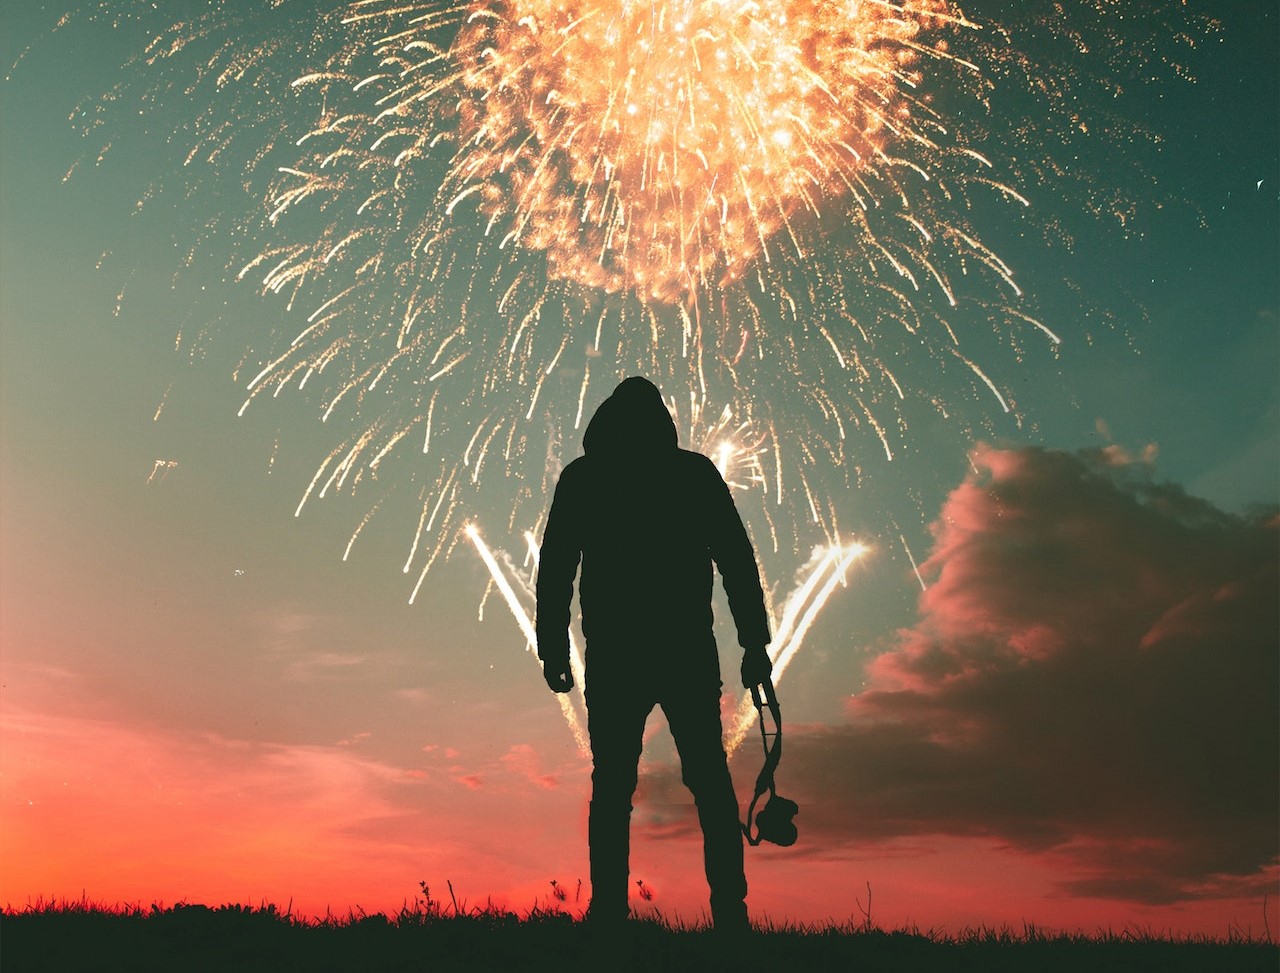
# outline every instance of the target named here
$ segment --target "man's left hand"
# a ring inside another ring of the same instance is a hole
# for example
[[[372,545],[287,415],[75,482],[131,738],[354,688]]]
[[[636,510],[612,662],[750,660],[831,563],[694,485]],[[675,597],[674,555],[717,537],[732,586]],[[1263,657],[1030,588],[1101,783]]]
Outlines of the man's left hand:
[[[772,664],[765,646],[759,646],[745,650],[741,666],[741,676],[744,687],[749,688],[762,684],[771,678]]]

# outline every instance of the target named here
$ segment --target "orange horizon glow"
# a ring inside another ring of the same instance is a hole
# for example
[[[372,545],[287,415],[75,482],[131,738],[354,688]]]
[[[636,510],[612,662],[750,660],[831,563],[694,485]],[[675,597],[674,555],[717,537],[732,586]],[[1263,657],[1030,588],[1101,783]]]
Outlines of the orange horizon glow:
[[[491,906],[524,914],[535,907],[579,914],[588,902],[585,823],[586,764],[568,774],[547,772],[531,748],[515,745],[493,766],[471,775],[444,753],[439,770],[407,770],[361,756],[356,748],[254,744],[210,735],[168,734],[108,721],[9,711],[3,717],[5,767],[0,786],[5,811],[0,836],[0,906],[10,909],[81,900],[108,908],[179,904],[272,905],[302,919],[412,909],[424,880],[436,901],[451,909],[448,881],[463,908]],[[1233,930],[1263,928],[1262,904],[1237,899],[1156,906],[1067,897],[1053,889],[1059,874],[1050,855],[1023,854],[991,840],[945,837],[881,841],[856,850],[806,847],[803,805],[800,846],[793,848],[748,851],[749,908],[758,921],[857,925],[871,883],[873,921],[881,927],[945,931],[1003,927],[1091,933],[1139,929],[1172,935],[1226,936]],[[687,833],[668,836],[653,822],[691,814],[691,806],[648,806],[642,796],[637,805],[632,874],[654,895],[650,902],[633,893],[633,910],[691,923],[706,919],[698,840]],[[552,879],[568,894],[562,903],[555,900]],[[741,797],[745,778],[740,761],[735,772]]]

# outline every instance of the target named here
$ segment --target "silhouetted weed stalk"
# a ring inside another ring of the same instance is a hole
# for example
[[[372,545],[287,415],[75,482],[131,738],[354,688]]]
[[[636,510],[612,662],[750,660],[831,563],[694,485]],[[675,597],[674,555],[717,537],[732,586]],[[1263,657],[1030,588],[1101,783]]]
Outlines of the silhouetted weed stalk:
[[[213,916],[281,924],[301,928],[340,928],[368,923],[416,926],[432,923],[474,919],[512,924],[577,923],[585,919],[586,905],[581,899],[583,884],[579,878],[573,893],[574,908],[568,908],[569,890],[552,878],[548,895],[521,911],[497,905],[488,896],[483,904],[473,904],[456,896],[451,880],[446,880],[449,901],[434,897],[426,880],[419,882],[420,893],[392,913],[369,913],[359,907],[350,907],[345,915],[305,916],[293,913],[292,901],[283,909],[271,902],[253,906],[235,903],[212,907],[180,901],[171,905],[128,903],[109,905],[92,901],[84,893],[80,899],[37,898],[18,908],[8,903],[0,911],[0,919],[78,917],[131,920]],[[860,918],[826,922],[777,921],[765,915],[752,921],[756,934],[795,936],[907,936],[941,944],[959,945],[977,943],[1016,944],[1039,942],[1105,943],[1109,942],[1226,945],[1242,944],[1280,946],[1266,919],[1264,902],[1263,928],[1259,931],[1247,924],[1233,923],[1223,937],[1129,925],[1119,930],[1101,927],[1093,932],[1047,931],[1025,920],[1019,929],[1009,926],[966,926],[953,933],[939,927],[922,928],[915,924],[886,931],[873,923],[871,912],[871,888],[868,882],[866,905],[859,896],[855,901]],[[710,927],[706,916],[691,922],[652,907],[633,921],[674,934],[704,932]],[[654,893],[641,881],[636,882],[641,899],[651,901]]]
[[[520,969],[608,968],[612,971],[698,971],[735,968],[744,961],[795,969],[951,970],[1162,970],[1275,970],[1280,967],[1280,949],[1265,919],[1262,932],[1234,923],[1224,938],[1132,927],[1084,932],[1050,932],[1025,921],[1021,927],[909,928],[883,930],[872,922],[870,890],[856,901],[857,912],[844,922],[807,923],[756,917],[754,936],[733,940],[718,937],[703,918],[691,922],[647,906],[643,917],[605,935],[585,924],[581,880],[572,888],[552,879],[547,894],[521,911],[459,898],[451,882],[446,880],[447,898],[434,893],[426,881],[419,882],[419,893],[391,914],[350,908],[345,915],[303,916],[273,905],[130,904],[107,906],[88,900],[38,899],[19,908],[7,904],[0,912],[5,970],[64,971],[123,968],[142,971],[169,969],[305,970]],[[652,891],[638,881],[640,897],[651,903]]]

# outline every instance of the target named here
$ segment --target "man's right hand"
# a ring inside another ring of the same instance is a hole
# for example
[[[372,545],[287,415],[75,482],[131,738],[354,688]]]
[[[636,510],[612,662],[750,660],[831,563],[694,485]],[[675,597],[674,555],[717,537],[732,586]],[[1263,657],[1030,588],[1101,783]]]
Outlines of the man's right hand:
[[[543,667],[544,678],[549,688],[560,694],[566,693],[573,689],[575,684],[569,665],[566,661],[562,664],[554,663],[545,663]]]
[[[750,688],[764,683],[771,678],[772,662],[764,645],[745,650],[741,666],[741,675],[744,688]]]

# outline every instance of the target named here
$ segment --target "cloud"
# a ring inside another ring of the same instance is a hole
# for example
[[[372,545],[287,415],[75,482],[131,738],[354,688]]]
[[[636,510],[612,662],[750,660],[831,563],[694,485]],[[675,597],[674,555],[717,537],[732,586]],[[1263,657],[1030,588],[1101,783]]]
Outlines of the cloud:
[[[560,784],[558,774],[548,773],[543,768],[542,761],[534,747],[529,744],[516,744],[511,746],[501,759],[501,763],[506,770],[539,788],[548,790],[557,788]]]
[[[974,473],[950,495],[933,530],[934,550],[920,569],[930,584],[919,600],[919,619],[869,664],[869,689],[850,702],[847,724],[790,732],[780,779],[803,806],[801,825],[815,848],[925,835],[978,836],[1055,861],[1064,893],[1151,903],[1260,894],[1276,882],[1280,697],[1277,519],[1234,517],[1151,477],[1151,467],[1116,450],[1076,454],[1036,449],[981,448],[973,455]]]

